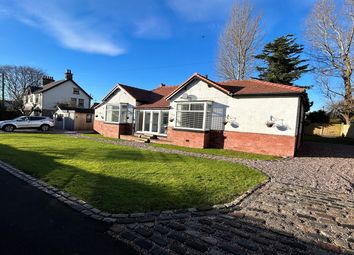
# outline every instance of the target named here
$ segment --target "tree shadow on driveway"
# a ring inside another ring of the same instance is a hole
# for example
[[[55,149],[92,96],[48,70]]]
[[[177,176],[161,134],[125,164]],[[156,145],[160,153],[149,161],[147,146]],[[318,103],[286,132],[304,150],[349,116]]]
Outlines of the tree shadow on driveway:
[[[342,144],[325,143],[313,142],[305,141],[299,151],[297,157],[323,157],[344,158],[354,158],[354,145]]]

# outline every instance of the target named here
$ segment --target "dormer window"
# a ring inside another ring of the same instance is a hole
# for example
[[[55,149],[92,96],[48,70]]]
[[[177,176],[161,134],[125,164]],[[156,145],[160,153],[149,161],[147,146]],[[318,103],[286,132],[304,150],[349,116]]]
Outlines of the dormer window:
[[[73,88],[73,94],[79,95],[79,89],[77,88]]]

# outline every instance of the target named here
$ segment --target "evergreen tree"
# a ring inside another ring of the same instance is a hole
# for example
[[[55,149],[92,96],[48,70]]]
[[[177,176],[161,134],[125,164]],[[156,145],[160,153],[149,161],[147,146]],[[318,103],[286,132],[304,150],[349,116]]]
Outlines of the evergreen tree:
[[[259,71],[259,78],[266,81],[284,84],[293,85],[293,81],[299,79],[302,74],[309,71],[309,65],[303,63],[307,62],[307,59],[300,59],[300,55],[303,51],[303,46],[296,43],[293,35],[289,34],[290,35],[283,36],[276,39],[272,42],[266,44],[261,54],[254,56],[258,59],[262,60],[265,65],[263,66],[257,66],[257,70]]]

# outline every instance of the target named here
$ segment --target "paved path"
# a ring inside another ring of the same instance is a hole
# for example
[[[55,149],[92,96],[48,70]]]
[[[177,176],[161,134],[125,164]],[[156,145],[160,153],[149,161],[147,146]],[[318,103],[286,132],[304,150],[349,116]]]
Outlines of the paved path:
[[[354,194],[354,146],[352,145],[333,144],[306,142],[303,146],[299,156],[295,158],[270,162],[265,161],[251,162],[250,165],[261,170],[271,177],[275,181],[288,184],[294,184],[302,186],[310,187],[326,191],[330,191],[349,194]]]
[[[35,255],[48,254],[54,255],[59,254],[68,255],[73,254],[77,255],[84,254],[137,254],[132,249],[122,242],[118,242],[105,233],[109,226],[100,222],[97,222],[85,217],[39,190],[23,182],[6,172],[1,170],[0,173],[0,202],[1,206],[0,215],[0,254],[6,255],[37,254]]]
[[[354,254],[354,198],[345,194],[339,195],[335,193],[324,192],[313,189],[271,182],[261,189],[257,191],[240,204],[239,208],[227,214],[215,214],[212,210],[209,217],[207,210],[204,216],[193,216],[186,219],[178,219],[135,224],[114,224],[111,229],[111,235],[130,244],[142,253],[149,254],[293,254]]]

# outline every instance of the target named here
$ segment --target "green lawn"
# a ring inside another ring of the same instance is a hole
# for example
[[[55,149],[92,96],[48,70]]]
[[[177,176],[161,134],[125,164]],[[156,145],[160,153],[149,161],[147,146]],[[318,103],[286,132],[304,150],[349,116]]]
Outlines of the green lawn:
[[[265,181],[267,177],[263,174],[251,168],[238,164],[171,154],[154,152],[128,147],[119,146],[85,139],[70,137],[63,135],[41,134],[13,134],[0,134],[0,159],[54,186],[90,203],[96,207],[109,212],[138,212],[163,209],[194,207],[216,204],[230,201],[250,188]]]
[[[194,148],[178,146],[177,145],[165,144],[156,143],[152,142],[152,143],[148,144],[155,147],[165,148],[168,149],[184,151],[191,152],[206,154],[221,156],[237,158],[245,159],[266,160],[275,160],[280,158],[280,157],[268,155],[265,155],[250,153],[236,151],[223,149],[209,148],[199,149],[201,148]],[[105,137],[99,134],[84,134],[84,136],[88,136],[93,137],[106,139],[111,140],[119,140],[121,139],[111,138]]]
[[[330,137],[312,136],[304,136],[303,139],[305,141],[315,142],[326,143],[343,144],[354,145],[354,139],[342,137]]]

